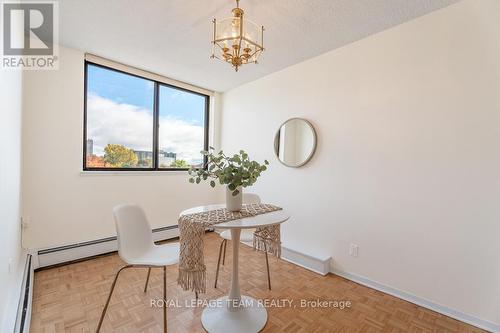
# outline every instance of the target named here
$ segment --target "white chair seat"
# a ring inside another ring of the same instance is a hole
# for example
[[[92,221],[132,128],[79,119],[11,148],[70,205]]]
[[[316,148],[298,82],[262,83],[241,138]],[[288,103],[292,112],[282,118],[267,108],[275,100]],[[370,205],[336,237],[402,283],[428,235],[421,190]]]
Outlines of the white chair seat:
[[[244,229],[241,231],[240,240],[242,242],[253,242],[253,236],[255,229]],[[225,230],[220,233],[220,237],[227,240],[231,240],[232,239],[230,230]]]
[[[151,247],[148,251],[139,256],[135,258],[126,258],[127,264],[134,265],[161,266],[172,265],[178,263],[179,259],[179,254],[180,250],[179,243],[175,243],[173,244],[169,244],[155,245]]]

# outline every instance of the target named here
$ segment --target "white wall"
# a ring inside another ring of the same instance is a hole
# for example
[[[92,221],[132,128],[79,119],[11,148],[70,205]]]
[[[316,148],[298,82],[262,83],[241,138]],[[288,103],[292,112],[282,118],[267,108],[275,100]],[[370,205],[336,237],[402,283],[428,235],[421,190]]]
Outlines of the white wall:
[[[15,322],[20,293],[21,279],[27,254],[21,247],[20,221],[21,155],[21,120],[22,98],[22,72],[17,70],[0,70],[0,150],[1,154],[0,161],[0,242],[1,246],[0,255],[0,332],[6,332],[13,331]]]
[[[333,268],[364,277],[481,319],[500,324],[500,203],[500,45],[498,37],[500,30],[500,0],[466,0],[459,3],[224,93],[221,138],[222,148],[227,151],[247,150],[252,158],[271,160],[270,168],[252,189],[262,195],[265,201],[278,203],[291,211],[293,218],[282,226],[285,246],[307,253],[333,256]],[[274,134],[281,123],[290,117],[302,117],[311,121],[318,132],[318,150],[308,165],[297,169],[282,166],[273,155]],[[349,257],[348,250],[350,242],[359,244],[359,258]]]
[[[116,235],[111,212],[113,205],[128,202],[138,203],[144,207],[153,228],[163,226],[176,224],[179,212],[183,209],[210,202],[217,202],[217,191],[212,190],[209,186],[188,184],[186,172],[177,172],[94,175],[81,175],[82,167],[83,105],[84,97],[84,52],[60,47],[60,66],[58,71],[30,71],[25,74],[24,96],[23,167],[23,216],[29,219],[29,227],[27,231],[27,242],[31,248],[40,248],[91,240]]]

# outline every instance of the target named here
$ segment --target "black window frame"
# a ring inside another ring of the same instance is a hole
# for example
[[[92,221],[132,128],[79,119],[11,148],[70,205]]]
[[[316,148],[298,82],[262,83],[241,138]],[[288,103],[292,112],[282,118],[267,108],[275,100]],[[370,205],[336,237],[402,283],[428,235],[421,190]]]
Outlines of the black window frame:
[[[208,151],[209,147],[209,126],[210,100],[211,96],[206,94],[162,82],[138,75],[86,60],[84,62],[84,99],[83,154],[83,171],[139,171],[143,172],[160,171],[186,171],[190,168],[160,168],[158,164],[159,140],[159,124],[160,102],[159,96],[160,90],[160,86],[164,86],[186,92],[195,94],[205,98],[204,123],[204,141],[203,150]],[[153,118],[153,127],[152,132],[153,138],[152,167],[148,168],[117,168],[95,167],[87,167],[87,108],[88,86],[88,65],[100,67],[109,70],[147,80],[154,83]],[[203,168],[206,169],[207,161],[207,156],[203,156]]]

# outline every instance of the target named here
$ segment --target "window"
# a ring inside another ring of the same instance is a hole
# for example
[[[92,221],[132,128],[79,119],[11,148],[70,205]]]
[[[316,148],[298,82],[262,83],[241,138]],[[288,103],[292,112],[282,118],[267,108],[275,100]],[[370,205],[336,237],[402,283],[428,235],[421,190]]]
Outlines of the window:
[[[85,62],[85,82],[84,170],[184,170],[192,166],[201,167],[205,157],[199,152],[208,148],[208,114],[209,96],[92,63]]]

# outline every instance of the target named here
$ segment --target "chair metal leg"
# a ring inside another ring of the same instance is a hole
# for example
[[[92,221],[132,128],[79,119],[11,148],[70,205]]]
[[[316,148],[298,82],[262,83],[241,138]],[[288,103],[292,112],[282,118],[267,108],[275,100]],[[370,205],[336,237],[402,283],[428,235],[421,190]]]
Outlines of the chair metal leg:
[[[166,266],[164,266],[163,269],[163,285],[164,283],[163,289],[164,309],[163,308],[164,326],[164,333],[167,333],[167,285],[166,270]]]
[[[116,275],[112,284],[111,289],[106,302],[103,310],[97,327],[96,332],[99,333],[101,327],[111,298],[117,282],[119,275],[124,269],[132,267],[132,265],[128,265],[119,269]]]
[[[219,272],[220,265],[222,252],[222,249],[224,245],[226,240],[224,239],[223,239],[220,245],[219,253],[218,258],[216,273],[215,282],[214,288],[217,288],[217,284]]]
[[[224,247],[223,260],[222,265],[226,264],[225,263],[226,252],[227,244],[227,239],[224,239]]]
[[[149,267],[147,277],[144,289],[144,293],[148,292],[147,291],[148,284],[150,276],[151,271],[151,267],[150,269]]]
[[[267,269],[268,285],[269,290],[271,290],[271,283],[270,274],[268,258],[268,254],[266,242],[264,242],[265,256]]]

